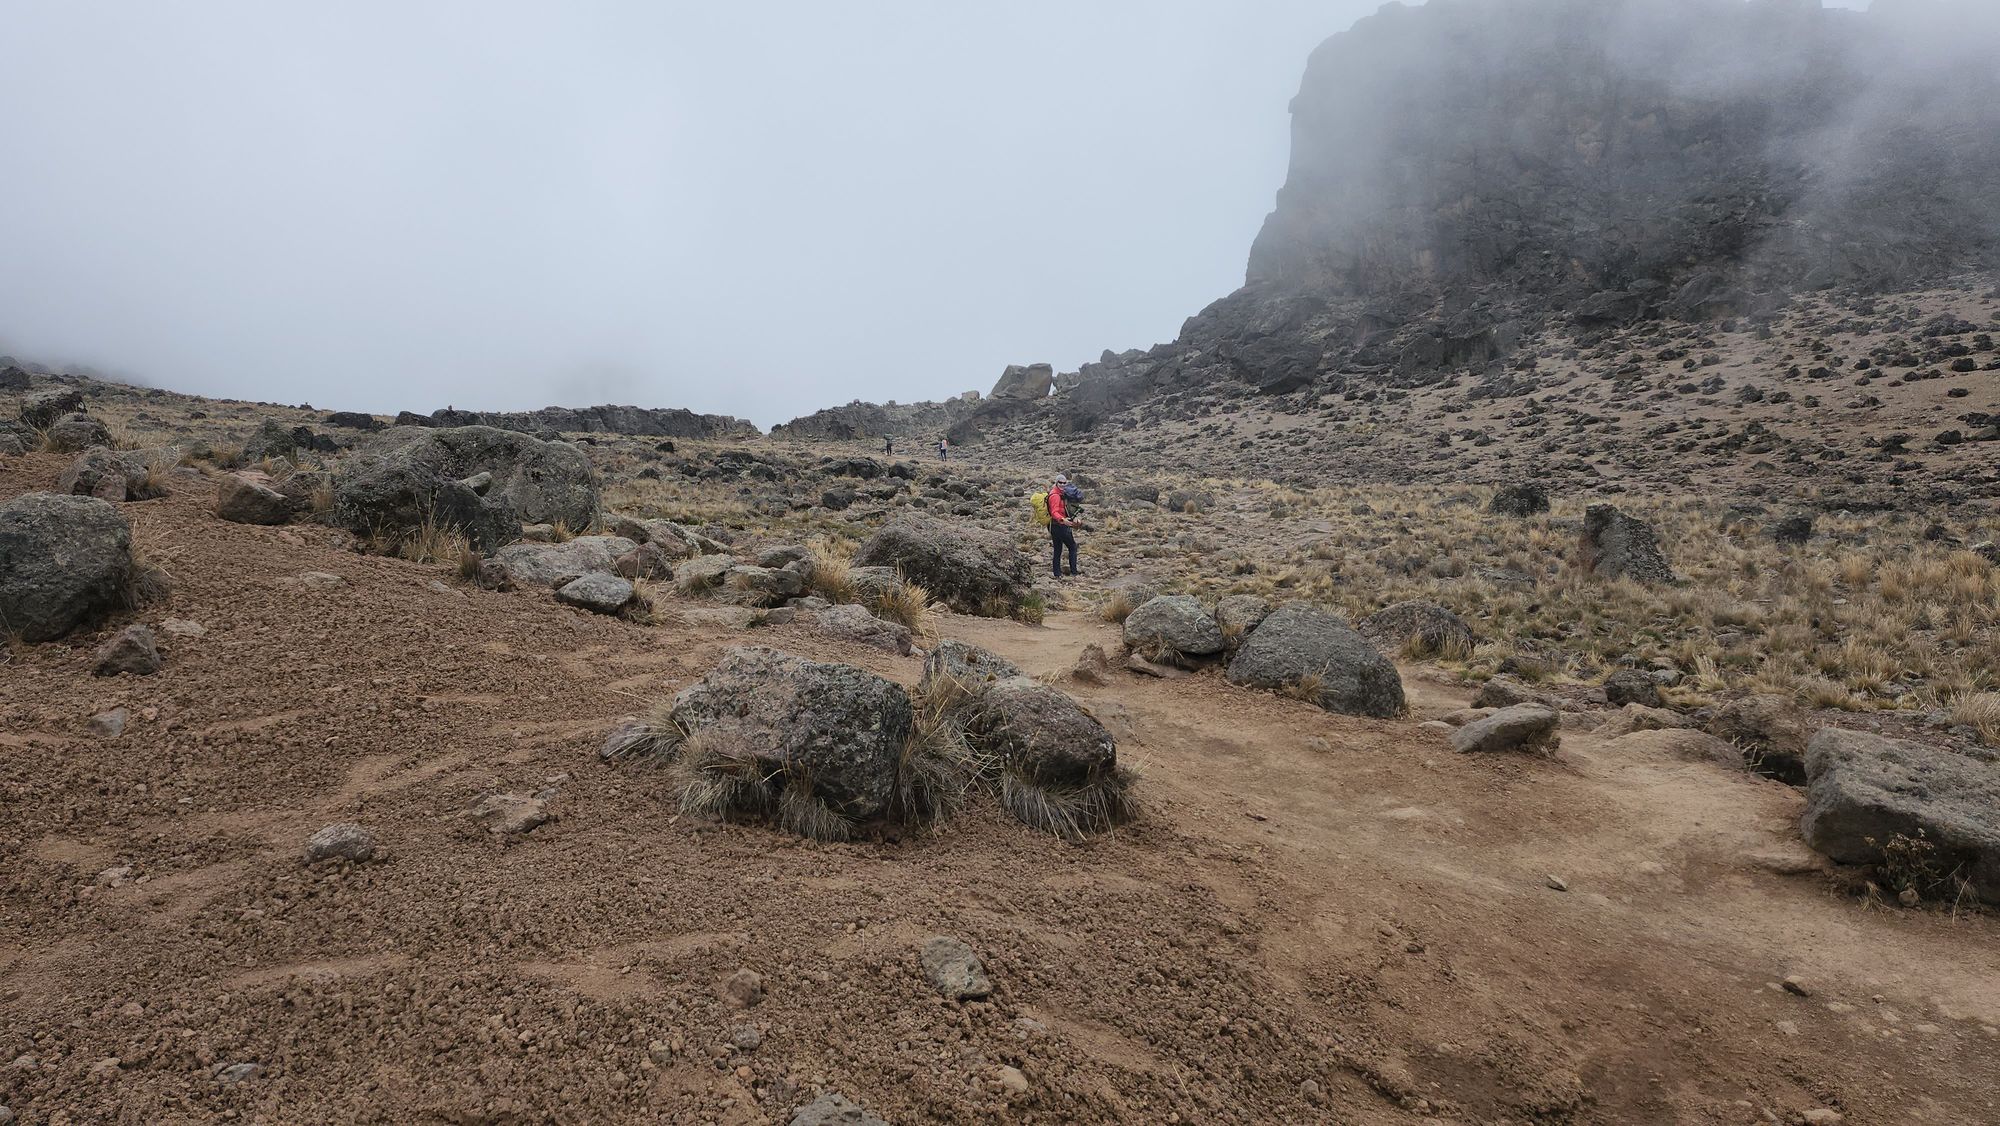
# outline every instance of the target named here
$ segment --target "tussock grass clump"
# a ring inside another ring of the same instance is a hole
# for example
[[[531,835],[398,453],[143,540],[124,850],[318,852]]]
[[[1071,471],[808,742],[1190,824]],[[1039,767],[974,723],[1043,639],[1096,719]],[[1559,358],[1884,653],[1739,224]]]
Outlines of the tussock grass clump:
[[[818,541],[809,548],[812,567],[810,588],[813,593],[835,604],[851,603],[857,601],[857,593],[852,577],[852,550],[843,551],[830,541]]]
[[[1081,782],[1067,785],[1046,783],[1010,769],[1000,773],[999,798],[1003,807],[1021,823],[1072,842],[1108,830],[1135,818],[1139,809],[1133,791],[1136,776],[1128,769],[1120,768]]]
[[[609,761],[630,761],[666,765],[675,759],[689,739],[689,734],[672,716],[672,703],[671,699],[659,701],[638,717],[615,731],[602,750],[601,757]]]
[[[901,753],[895,813],[905,823],[936,825],[956,814],[997,770],[997,761],[976,748],[967,735],[962,710],[971,694],[966,686],[950,676],[934,678],[928,691],[913,695],[912,728]]]
[[[172,578],[166,571],[152,564],[142,549],[135,543],[130,550],[131,565],[124,588],[118,594],[123,610],[134,611],[166,602],[172,594]]]
[[[928,621],[932,599],[928,590],[919,584],[899,577],[897,582],[877,596],[871,609],[879,618],[906,626],[913,634],[922,635],[928,633]]]
[[[1961,696],[1952,706],[1949,713],[1953,722],[1973,728],[1984,742],[1993,746],[2000,746],[2000,692],[1989,692]]]
[[[1136,608],[1131,596],[1126,590],[1114,590],[1104,603],[1099,607],[1099,615],[1102,620],[1114,624],[1122,624]]]

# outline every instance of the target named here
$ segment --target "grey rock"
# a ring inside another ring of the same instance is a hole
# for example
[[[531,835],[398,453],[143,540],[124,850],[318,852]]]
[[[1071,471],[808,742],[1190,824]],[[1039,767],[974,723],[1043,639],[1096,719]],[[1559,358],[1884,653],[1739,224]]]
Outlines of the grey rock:
[[[876,617],[860,606],[849,604],[831,607],[813,614],[812,623],[818,631],[843,640],[855,641],[894,654],[907,656],[913,651],[912,635],[906,627]]]
[[[1741,756],[1753,771],[1798,787],[1807,783],[1806,754],[1812,731],[1808,718],[1788,699],[1774,695],[1754,695],[1716,705],[1703,726],[1708,733],[1741,748]]]
[[[298,507],[292,499],[267,486],[239,474],[227,473],[218,477],[217,514],[221,519],[236,523],[256,525],[279,525],[289,522]]]
[[[998,681],[1022,675],[1019,668],[1005,659],[983,648],[953,639],[944,639],[927,655],[917,690],[919,696],[927,698],[945,691],[960,700],[970,700]]]
[[[110,504],[94,498],[30,492],[0,505],[0,627],[29,643],[55,639],[80,626],[94,623],[125,605],[133,575],[130,523]]]
[[[178,451],[170,449],[119,450],[98,446],[84,450],[58,478],[56,492],[70,495],[95,496],[112,501],[151,499],[164,494],[164,489],[148,479],[159,476],[152,471],[156,465],[170,465],[179,458]],[[117,483],[116,496],[100,495],[107,478]]]
[[[92,717],[89,722],[89,729],[92,734],[102,739],[116,739],[124,732],[129,720],[129,713],[125,707],[116,707]]]
[[[1066,693],[1027,676],[1012,676],[980,686],[964,712],[966,732],[974,745],[1020,776],[1050,785],[1079,786],[1110,776],[1116,769],[1115,741],[1109,731]]]
[[[45,433],[50,448],[63,452],[78,452],[93,446],[111,446],[112,439],[107,427],[99,420],[84,414],[67,414],[48,426]]]
[[[27,394],[21,403],[19,416],[23,424],[35,430],[44,430],[52,426],[62,417],[82,410],[84,401],[81,392],[70,388],[54,388]]]
[[[315,832],[306,840],[303,852],[304,862],[310,864],[329,859],[339,859],[359,863],[374,859],[379,849],[373,835],[362,827],[351,823],[341,823],[327,826]]]
[[[458,528],[481,550],[490,552],[519,537],[522,522],[564,522],[574,530],[588,529],[599,511],[599,481],[586,455],[567,443],[541,441],[518,433],[479,426],[451,428],[397,427],[377,434],[343,464],[334,481],[333,522],[361,534],[382,530],[402,532],[419,527],[428,519]],[[479,473],[491,474],[491,485],[483,495],[464,482]]]
[[[258,1078],[263,1074],[264,1066],[254,1062],[239,1062],[235,1063],[217,1065],[213,1072],[214,1077],[225,1086],[235,1086]]]
[[[852,666],[820,663],[761,647],[732,648],[706,678],[676,695],[670,715],[691,738],[705,739],[769,783],[808,786],[813,796],[849,820],[867,820],[887,812],[895,791],[904,746],[913,725],[909,697],[899,685]]]
[[[136,624],[122,630],[99,649],[94,657],[93,674],[97,676],[112,676],[124,674],[139,676],[151,675],[159,670],[163,664],[153,632],[147,626]]]
[[[546,801],[539,796],[515,793],[495,793],[482,796],[468,811],[468,815],[495,836],[515,836],[527,833],[551,820]]]
[[[632,579],[665,580],[673,577],[672,557],[656,543],[647,542],[639,544],[636,548],[617,557],[613,562],[613,571],[621,577]]]
[[[1246,687],[1298,691],[1309,681],[1315,686],[1311,695],[1321,708],[1338,713],[1385,718],[1400,715],[1406,707],[1402,685],[1394,665],[1341,619],[1304,607],[1284,607],[1269,615],[1227,665],[1228,682]]]
[[[1524,703],[1545,703],[1544,698],[1526,684],[1507,676],[1495,676],[1486,681],[1473,699],[1471,706],[1477,708],[1502,708]]]
[[[606,573],[590,573],[577,578],[559,588],[555,595],[558,601],[600,614],[617,614],[632,602],[636,594],[634,586],[629,580]]]
[[[1491,514],[1515,517],[1527,517],[1550,511],[1550,503],[1546,490],[1538,484],[1522,483],[1503,487],[1496,491],[1486,510]]]
[[[564,586],[587,574],[615,575],[619,558],[636,550],[638,545],[629,540],[614,536],[580,536],[562,543],[515,543],[500,548],[490,556],[495,563],[504,568],[513,582],[523,587],[549,587]]]
[[[857,551],[853,563],[858,567],[889,567],[961,613],[1006,615],[1013,612],[1029,589],[1032,581],[1028,561],[1009,537],[974,526],[918,517],[903,517],[881,528]]]
[[[737,565],[731,567],[724,580],[729,587],[745,597],[752,604],[765,607],[779,606],[790,599],[802,595],[806,588],[804,577],[795,571],[759,566]]]
[[[1238,644],[1259,626],[1271,612],[1270,603],[1260,596],[1245,594],[1224,596],[1216,605],[1215,619],[1225,636]]]
[[[1962,864],[1973,892],[1985,901],[2000,903],[2000,764],[1921,744],[1830,727],[1812,735],[1806,752],[1806,806],[1800,828],[1807,844],[1838,863],[1880,863],[1884,858],[1884,847],[1899,838],[1922,838],[1936,849],[1941,872]]]
[[[1053,366],[1044,362],[1030,365],[1008,365],[988,396],[988,400],[1012,400],[1035,401],[1047,398],[1054,384]]]
[[[675,571],[677,584],[685,591],[697,591],[711,589],[721,585],[729,573],[737,564],[733,556],[725,554],[707,554],[697,556],[678,565]]]
[[[789,1126],[889,1126],[884,1120],[869,1113],[859,1105],[836,1093],[828,1093],[822,1095],[796,1112],[790,1120]]]
[[[1149,655],[1175,654],[1198,658],[1222,653],[1227,643],[1214,615],[1191,595],[1157,596],[1135,609],[1127,617],[1123,625],[1123,634],[1126,645],[1135,651]]]
[[[1551,746],[1556,737],[1560,716],[1556,711],[1543,705],[1530,703],[1509,706],[1469,723],[1455,731],[1450,738],[1453,749],[1462,753],[1529,750]]]
[[[1396,654],[1409,645],[1426,655],[1458,653],[1469,654],[1477,641],[1469,627],[1457,614],[1442,606],[1424,601],[1405,601],[1393,604],[1359,622],[1355,629],[1386,654]]]
[[[993,986],[976,954],[962,941],[951,936],[936,935],[927,939],[921,948],[920,959],[926,978],[941,995],[951,1000],[982,1000],[992,995]]]
[[[1580,549],[1582,565],[1595,577],[1605,580],[1628,578],[1643,584],[1663,584],[1675,582],[1675,577],[1659,547],[1654,530],[1646,523],[1623,513],[1613,505],[1590,505],[1586,512]]]
[[[1609,674],[1602,683],[1608,704],[1619,707],[1634,704],[1650,708],[1660,708],[1666,705],[1658,682],[1648,673],[1635,669],[1622,669]]]

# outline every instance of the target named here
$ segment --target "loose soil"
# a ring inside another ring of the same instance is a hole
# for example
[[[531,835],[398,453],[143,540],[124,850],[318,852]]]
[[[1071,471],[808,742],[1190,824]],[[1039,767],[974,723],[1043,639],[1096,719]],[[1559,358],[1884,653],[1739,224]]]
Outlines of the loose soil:
[[[1782,785],[1572,731],[1551,757],[1457,756],[1422,720],[1466,698],[1412,672],[1410,720],[1358,721],[1226,685],[1215,674],[1070,687],[1118,734],[1121,760],[1140,770],[1145,817],[1114,835],[1072,846],[1014,825],[986,803],[937,833],[835,846],[680,817],[658,771],[599,763],[595,751],[614,722],[698,678],[729,644],[762,643],[915,682],[921,661],[842,645],[792,625],[735,632],[683,622],[672,599],[653,627],[586,615],[537,592],[492,593],[454,584],[441,568],[348,553],[322,528],[251,528],[216,521],[210,482],[179,475],[171,498],[124,506],[147,557],[173,576],[173,598],[136,618],[198,622],[201,636],[162,634],[168,665],[149,679],[91,677],[96,634],[17,650],[0,670],[0,1101],[24,1122],[779,1123],[821,1090],[840,1090],[891,1122],[1753,1123],[1836,1109],[1851,1123],[2000,1121],[2000,948],[1991,916],[1873,905],[1821,871],[1797,841],[1798,794]],[[1082,614],[1053,613],[1042,627],[945,616],[937,632],[991,647],[1039,675],[1061,675],[1086,644],[1115,645],[1115,629]],[[935,933],[959,936],[981,955],[998,989],[990,1003],[944,1002],[924,982],[916,948]],[[483,793],[547,791],[555,819],[520,838],[496,839],[464,814]],[[375,864],[303,866],[301,842],[322,825],[361,823],[389,850]],[[49,485],[62,459],[35,455],[0,466],[0,498]],[[735,1008],[719,984],[741,968],[763,975],[763,1003]],[[116,740],[90,734],[90,716],[123,705],[132,721]],[[214,1074],[234,1062],[264,1069],[235,1085]],[[1001,1083],[1003,1065],[1026,1073],[1025,1093]],[[746,1025],[762,1035],[754,1051],[731,1042]]]

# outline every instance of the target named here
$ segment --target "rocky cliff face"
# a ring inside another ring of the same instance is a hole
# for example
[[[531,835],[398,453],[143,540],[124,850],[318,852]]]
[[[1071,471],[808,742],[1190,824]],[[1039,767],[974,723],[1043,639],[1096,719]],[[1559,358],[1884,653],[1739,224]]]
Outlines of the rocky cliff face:
[[[524,412],[482,412],[440,409],[427,416],[405,411],[395,419],[399,425],[458,427],[478,425],[533,434],[546,431],[621,434],[643,436],[698,438],[754,437],[761,433],[753,423],[729,416],[698,414],[682,408],[644,408],[632,406],[605,405],[585,408],[549,407]]]
[[[1122,411],[1195,390],[1270,395],[1353,393],[1356,387],[1425,385],[1461,372],[1502,380],[1517,343],[1553,326],[1597,332],[1656,317],[1695,320],[1770,316],[1796,291],[1834,285],[1893,290],[2000,260],[2000,7],[1978,0],[1878,0],[1875,11],[1821,10],[1816,0],[1434,0],[1417,9],[1392,4],[1316,49],[1293,107],[1293,156],[1287,181],[1252,250],[1244,288],[1190,318],[1174,343],[1105,357],[1056,379],[1055,394],[1032,413],[1059,433],[1090,430]],[[957,441],[1023,421],[1021,402],[993,402],[955,427]]]

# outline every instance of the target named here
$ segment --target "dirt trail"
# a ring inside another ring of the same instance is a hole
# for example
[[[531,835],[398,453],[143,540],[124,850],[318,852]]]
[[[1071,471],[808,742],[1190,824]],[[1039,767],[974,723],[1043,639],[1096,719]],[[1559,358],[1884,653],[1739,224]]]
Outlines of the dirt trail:
[[[1756,1122],[1835,1107],[1852,1123],[1995,1121],[2000,1054],[2000,950],[1992,920],[1867,908],[1815,874],[1780,876],[1763,856],[1795,848],[1796,795],[1784,787],[1574,734],[1553,759],[1458,757],[1419,723],[1349,720],[1203,676],[1072,688],[1119,734],[1121,758],[1141,769],[1146,818],[1116,835],[1074,847],[1025,831],[984,806],[934,836],[834,846],[678,818],[656,772],[598,764],[594,750],[615,718],[700,676],[727,643],[761,642],[915,681],[920,662],[832,643],[800,628],[643,627],[580,614],[531,593],[495,594],[443,584],[441,570],[335,550],[322,530],[246,528],[214,521],[200,483],[127,508],[142,546],[177,579],[174,600],[141,616],[197,621],[158,677],[101,681],[87,675],[94,637],[24,649],[0,670],[0,1096],[23,1122],[778,1122],[819,1089],[842,1090],[893,1122]],[[1053,676],[1115,631],[1083,615],[1054,614],[1043,628],[947,616],[939,628]],[[983,956],[1000,992],[990,1004],[943,1004],[922,981],[915,947],[931,933],[957,934]],[[547,789],[557,819],[508,844],[463,816],[481,793]],[[390,849],[387,861],[346,870],[299,866],[299,843],[322,824],[362,822]],[[60,467],[32,457],[0,467],[0,497],[44,485]],[[742,967],[764,975],[765,1002],[735,1009],[717,984]],[[133,717],[116,741],[89,734],[88,717],[117,704]],[[1456,701],[1455,689],[1411,680],[1420,707]],[[213,1073],[230,1063],[261,1064],[257,1077],[229,1086]],[[1003,1064],[1027,1074],[1025,1095],[1002,1085]],[[1808,998],[1775,987],[1789,973],[1809,982]]]

